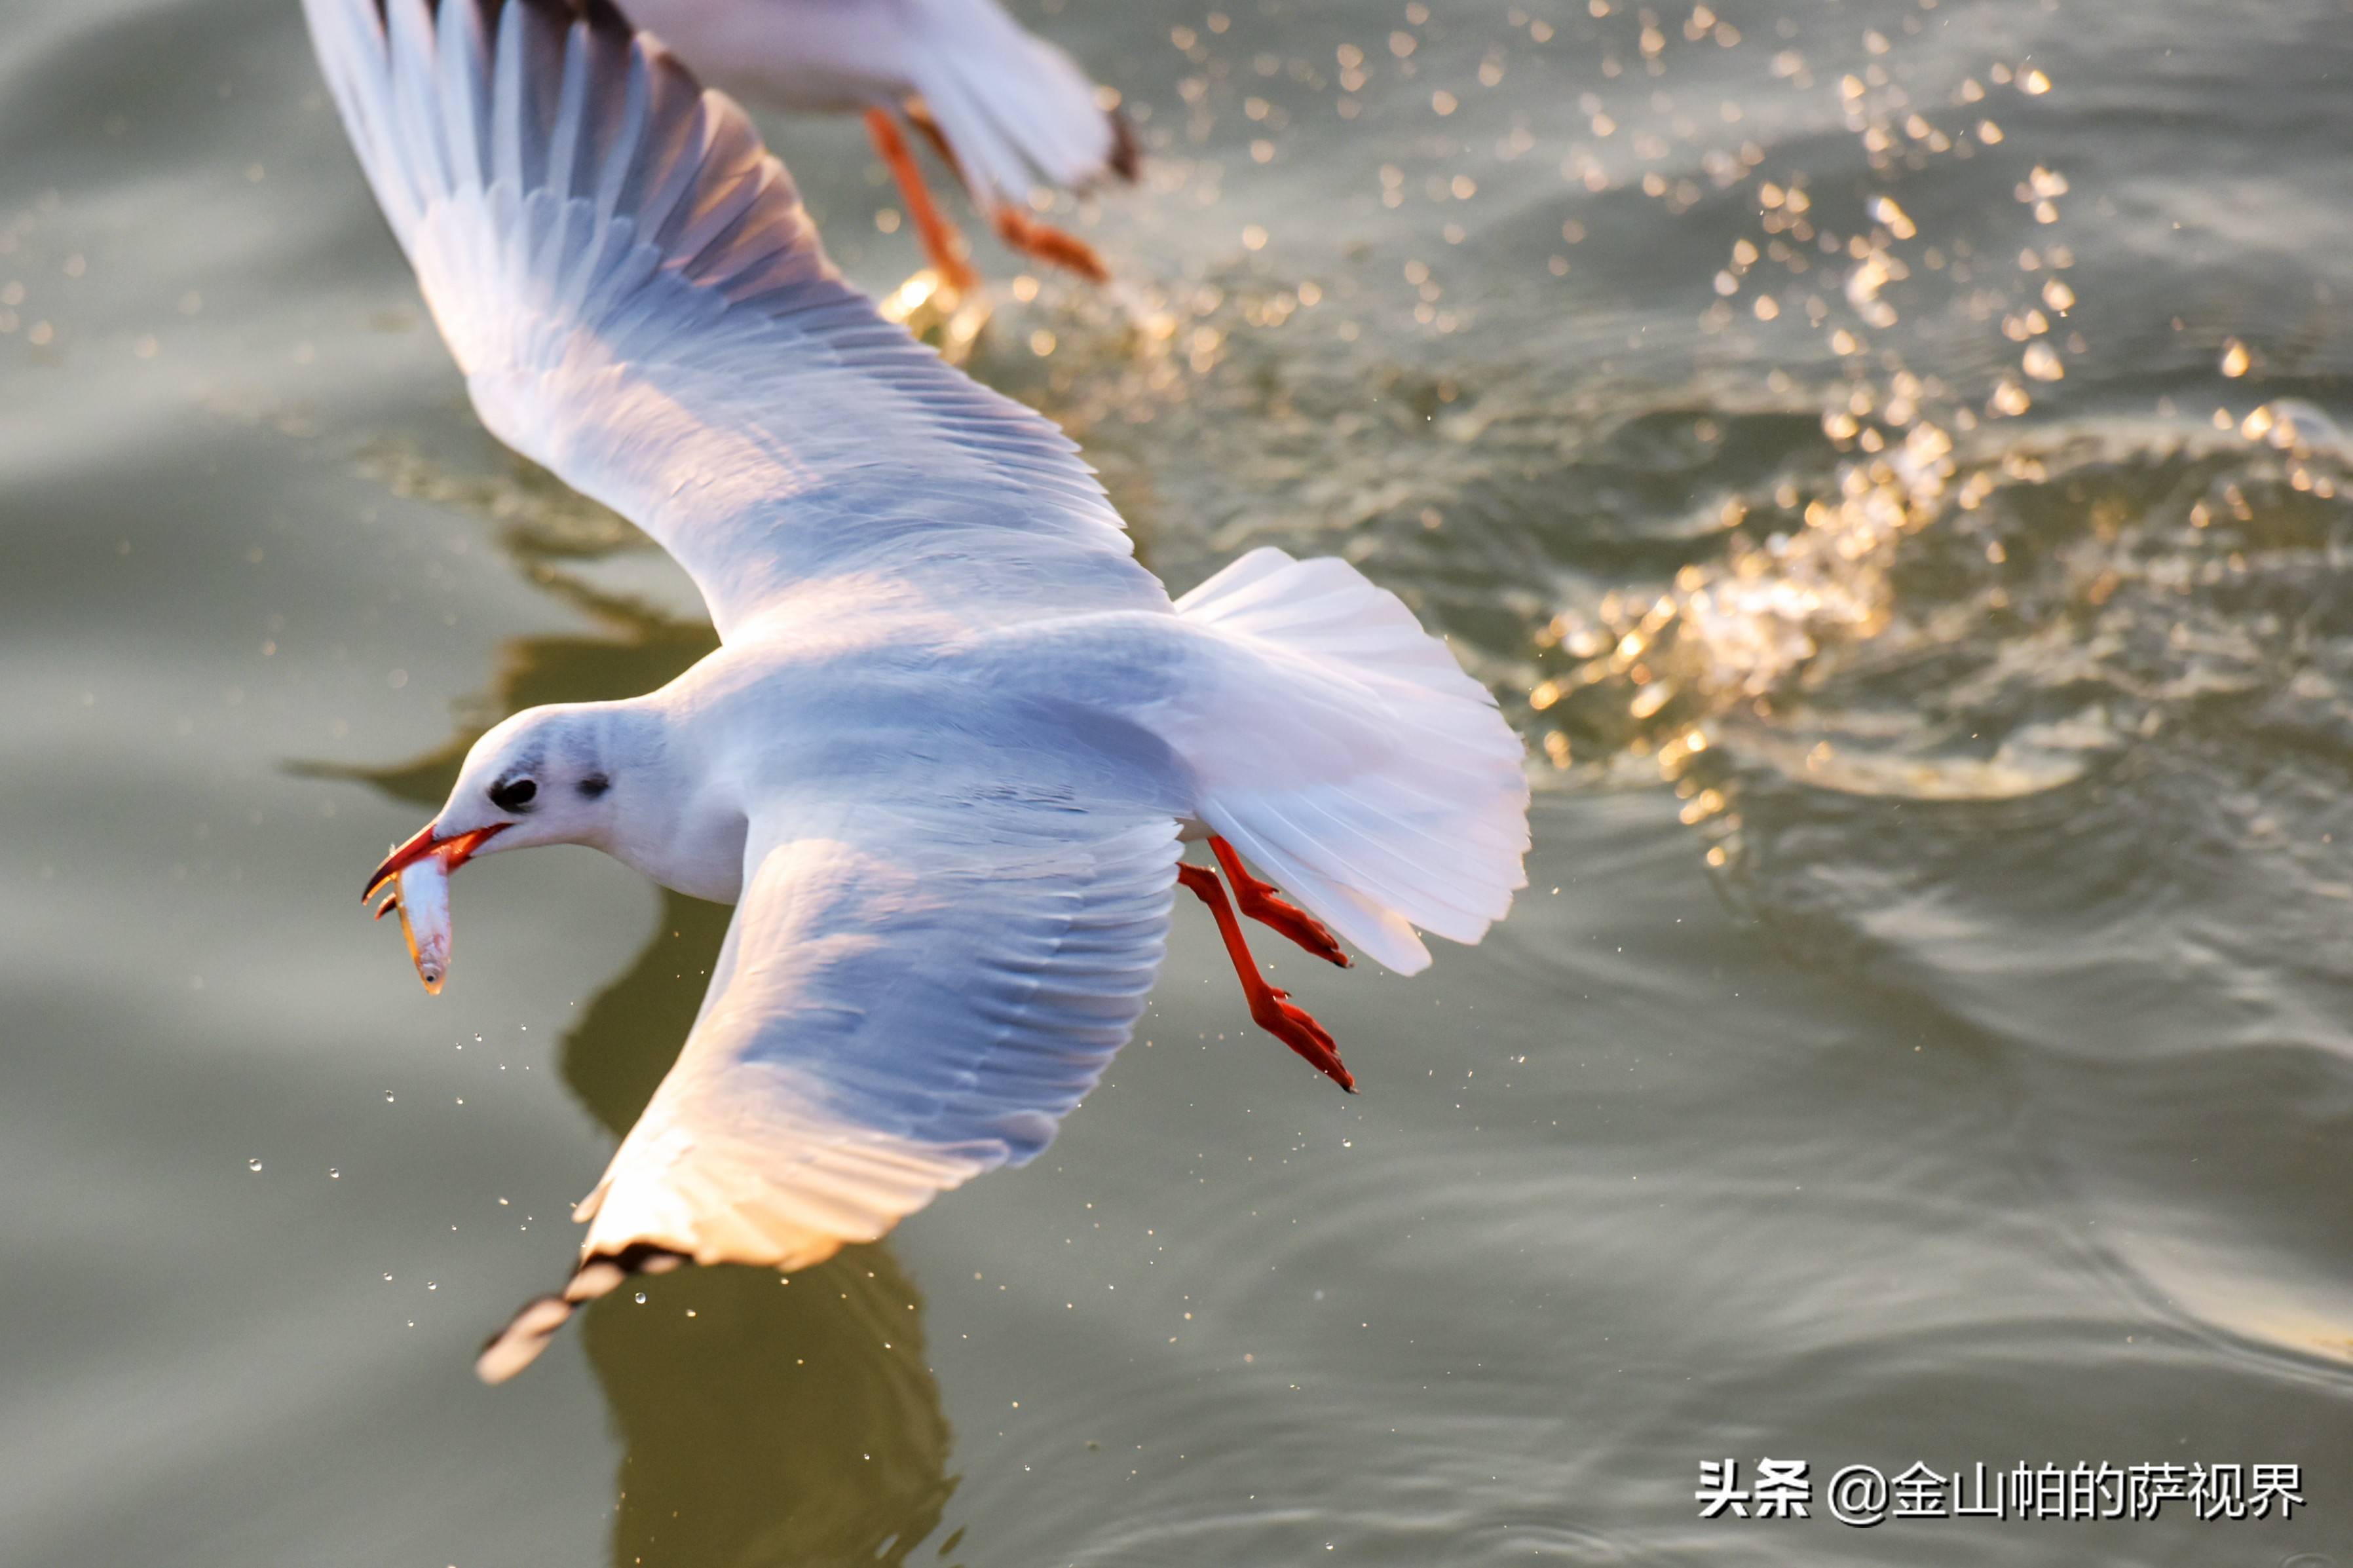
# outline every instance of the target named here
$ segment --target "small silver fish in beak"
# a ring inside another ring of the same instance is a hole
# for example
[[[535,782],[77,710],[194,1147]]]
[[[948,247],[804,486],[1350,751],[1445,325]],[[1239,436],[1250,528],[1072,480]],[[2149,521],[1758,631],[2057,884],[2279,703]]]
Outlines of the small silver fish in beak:
[[[389,897],[376,910],[376,919],[396,908],[413,963],[428,994],[438,994],[447,978],[453,936],[448,891],[448,876],[504,824],[440,840],[431,824],[393,852],[370,878],[364,900],[373,898],[388,881],[393,887]]]
[[[438,857],[427,856],[403,868],[395,878],[392,891],[375,916],[380,920],[388,910],[397,909],[403,934],[417,973],[428,994],[438,994],[447,977],[452,940],[448,870]]]

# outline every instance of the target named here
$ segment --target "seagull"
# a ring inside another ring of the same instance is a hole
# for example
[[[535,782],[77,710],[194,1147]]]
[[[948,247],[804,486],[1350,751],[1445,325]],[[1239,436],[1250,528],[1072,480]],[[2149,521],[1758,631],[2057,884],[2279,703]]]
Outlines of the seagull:
[[[370,877],[369,894],[429,858],[447,873],[485,855],[547,844],[591,845],[678,892],[736,906],[701,1011],[670,1071],[574,1217],[588,1226],[577,1268],[487,1344],[476,1371],[495,1383],[525,1366],[575,1309],[637,1272],[734,1262],[792,1271],[885,1233],[943,1190],[1040,1152],[1130,1036],[1156,973],[1179,885],[1208,904],[1257,1022],[1345,1089],[1354,1085],[1327,1031],[1263,977],[1246,943],[1244,917],[1344,964],[1340,940],[1405,975],[1430,963],[1419,931],[1475,943],[1525,884],[1528,795],[1522,746],[1490,696],[1399,601],[1344,562],[1255,549],[1172,603],[1071,441],[1044,417],[973,381],[880,315],[829,264],[788,176],[736,106],[603,6],[551,0],[303,0],[324,74],[366,175],[488,429],[659,541],[697,584],[722,645],[678,679],[640,698],[524,710],[478,740],[440,812]],[[1210,864],[1182,862],[1185,842],[1206,843]]]
[[[898,184],[928,262],[953,296],[972,292],[978,284],[962,237],[934,203],[901,125],[915,129],[958,174],[976,207],[1008,248],[1102,284],[1111,277],[1099,254],[1082,239],[1032,217],[1028,199],[1038,184],[1084,192],[1113,177],[1132,184],[1140,174],[1141,153],[1126,118],[1065,51],[1027,31],[995,0],[627,0],[628,21],[652,33],[702,80],[740,98],[797,112],[862,114],[871,142]]]

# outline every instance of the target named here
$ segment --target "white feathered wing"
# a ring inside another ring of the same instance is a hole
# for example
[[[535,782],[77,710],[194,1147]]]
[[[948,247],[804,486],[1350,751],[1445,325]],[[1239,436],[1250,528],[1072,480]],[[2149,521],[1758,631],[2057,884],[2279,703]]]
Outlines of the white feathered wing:
[[[504,442],[647,531],[693,576],[723,639],[847,580],[885,581],[896,603],[972,625],[1066,613],[1071,605],[1166,610],[1169,603],[1069,437],[1037,414],[947,366],[836,275],[785,171],[730,99],[702,89],[655,39],[628,30],[607,4],[582,18],[556,0],[303,0],[322,68],[364,167],[486,426]]]
[[[1163,958],[1177,851],[1175,822],[1165,815],[1070,810],[1065,801],[1006,797],[944,807],[870,806],[828,812],[822,833],[809,833],[806,808],[787,802],[753,819],[744,889],[700,1016],[678,1059],[576,1216],[590,1223],[582,1265],[563,1294],[532,1303],[482,1352],[481,1374],[499,1382],[527,1364],[575,1303],[606,1292],[628,1273],[686,1261],[804,1268],[849,1243],[875,1239],[944,1189],[1041,1151],[1129,1037]]]

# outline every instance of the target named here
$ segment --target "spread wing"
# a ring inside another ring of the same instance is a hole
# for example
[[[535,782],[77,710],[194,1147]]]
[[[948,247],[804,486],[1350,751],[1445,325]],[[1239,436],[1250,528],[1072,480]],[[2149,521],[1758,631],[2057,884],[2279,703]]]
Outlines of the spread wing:
[[[495,1382],[525,1366],[576,1303],[609,1290],[629,1272],[693,1261],[803,1268],[850,1242],[875,1239],[944,1189],[1039,1152],[1130,1036],[1163,955],[1178,847],[1170,816],[1071,811],[1065,803],[997,798],[935,809],[868,806],[834,815],[818,837],[779,807],[753,819],[744,890],[702,1011],[679,1058],[575,1217],[590,1222],[583,1264],[563,1295],[534,1301],[486,1349],[478,1368]]]
[[[354,147],[486,425],[504,442],[628,518],[663,544],[695,579],[723,637],[733,637],[814,579],[881,584],[898,601],[981,624],[1079,608],[1166,608],[1166,591],[1137,563],[1118,517],[1067,437],[1031,411],[973,382],[881,317],[828,263],[789,176],[731,100],[703,89],[650,36],[632,34],[606,0],[303,0],[319,56]]]

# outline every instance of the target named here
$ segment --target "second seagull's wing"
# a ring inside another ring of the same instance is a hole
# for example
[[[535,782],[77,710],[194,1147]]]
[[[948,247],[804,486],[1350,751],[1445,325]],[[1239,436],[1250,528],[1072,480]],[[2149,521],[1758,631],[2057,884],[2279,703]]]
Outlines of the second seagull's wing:
[[[303,0],[324,72],[364,167],[485,423],[501,439],[644,528],[692,575],[723,638],[744,637],[764,614],[810,614],[847,595],[968,626],[1085,608],[1167,608],[1166,591],[1137,562],[1120,520],[1068,437],[1038,415],[946,365],[838,277],[786,174],[733,101],[701,87],[652,37],[632,34],[609,5],[506,0]]]

